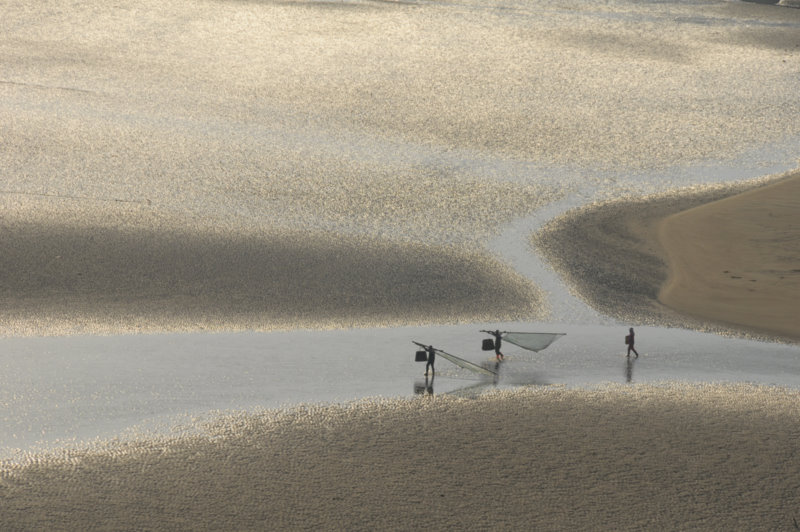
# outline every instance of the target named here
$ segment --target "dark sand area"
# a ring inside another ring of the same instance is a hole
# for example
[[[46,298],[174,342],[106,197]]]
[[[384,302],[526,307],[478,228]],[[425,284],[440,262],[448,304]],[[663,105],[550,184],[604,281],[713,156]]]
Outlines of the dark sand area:
[[[800,516],[799,401],[798,391],[747,385],[669,385],[657,386],[634,385],[582,390],[547,387],[495,393],[469,399],[447,397],[369,401],[337,406],[301,406],[288,411],[233,415],[205,428],[206,434],[178,439],[111,445],[98,451],[65,451],[61,456],[40,456],[27,466],[7,466],[0,477],[0,519],[6,530],[209,530],[328,529],[351,530],[410,529],[459,530],[536,529],[541,530],[616,529],[788,530]]]
[[[740,272],[757,268],[763,280],[788,275],[784,270],[797,254],[797,243],[800,239],[797,222],[800,211],[800,195],[790,193],[769,193],[771,180],[754,184],[728,185],[631,200],[622,200],[579,209],[553,221],[534,237],[534,244],[579,295],[600,312],[630,323],[675,326],[795,340],[800,339],[800,320],[791,302],[800,298],[800,287],[784,278],[780,284],[786,304],[778,309],[786,315],[779,330],[758,316],[775,316],[774,301],[769,297],[753,297],[752,286],[728,283],[715,294],[689,289],[664,297],[663,290],[675,266],[674,255],[687,259],[695,252],[696,261],[708,263],[709,257],[719,257],[726,265],[719,271]],[[661,223],[677,213],[692,217],[678,235],[675,222]],[[800,175],[783,177],[784,186],[798,187]],[[728,310],[709,312],[708,299],[713,299]],[[771,216],[770,211],[784,212],[783,217]],[[783,269],[766,267],[780,261]],[[720,214],[720,205],[734,207]],[[739,293],[738,297],[730,297],[733,289]]]
[[[179,330],[267,330],[285,328],[366,326],[506,318],[532,319],[543,315],[543,302],[533,284],[490,256],[462,249],[297,231],[242,235],[222,232],[155,228],[146,225],[117,228],[50,223],[0,222],[0,329],[5,335],[148,332]]]

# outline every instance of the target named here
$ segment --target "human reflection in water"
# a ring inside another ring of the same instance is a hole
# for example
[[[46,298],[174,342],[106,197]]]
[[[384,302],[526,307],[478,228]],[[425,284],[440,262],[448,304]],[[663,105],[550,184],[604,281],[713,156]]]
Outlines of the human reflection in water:
[[[626,380],[627,383],[631,383],[633,378],[633,368],[635,361],[635,359],[626,356],[626,366],[625,370]]]
[[[428,395],[433,396],[434,392],[433,384],[434,382],[434,376],[432,373],[429,377],[426,373],[424,382],[420,381],[416,381],[414,387],[414,395]]]
[[[501,366],[501,361],[496,361],[494,367],[494,373],[492,377],[492,381],[494,385],[497,385],[499,381],[499,377]]]

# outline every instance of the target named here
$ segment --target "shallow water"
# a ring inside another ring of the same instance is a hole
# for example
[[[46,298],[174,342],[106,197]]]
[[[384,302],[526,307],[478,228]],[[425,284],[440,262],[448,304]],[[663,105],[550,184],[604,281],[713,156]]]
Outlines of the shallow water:
[[[511,354],[498,384],[592,385],[607,381],[726,380],[797,386],[797,348],[668,329],[640,328],[642,357],[632,362],[621,355],[625,325],[589,309],[528,247],[529,234],[566,210],[595,202],[777,174],[797,166],[800,113],[798,82],[800,10],[731,2],[514,2],[186,2],[85,2],[66,11],[61,2],[6,2],[0,26],[0,151],[2,220],[91,231],[99,226],[200,234],[209,228],[238,235],[308,231],[491,252],[544,290],[548,322],[512,325],[523,330],[558,330],[569,334],[540,355]],[[479,361],[479,325],[371,328],[336,331],[7,338],[0,341],[0,414],[4,452],[106,437],[172,427],[214,410],[271,407],[307,401],[340,401],[375,395],[411,395],[421,387],[421,366],[412,362],[413,338]],[[435,394],[484,385],[440,361]],[[75,329],[10,315],[2,333],[54,334]],[[80,326],[86,334],[113,331],[99,310]],[[243,313],[251,321],[228,324],[232,329],[248,328],[269,316]],[[186,323],[164,319],[163,330],[186,328]],[[389,285],[377,281],[372,294],[379,299]]]
[[[0,437],[0,451],[7,457],[32,449],[85,444],[94,439],[142,437],[149,432],[192,431],[192,425],[218,411],[275,408],[300,403],[349,401],[367,397],[407,397],[429,393],[469,395],[493,389],[525,385],[554,385],[590,387],[607,383],[650,383],[673,380],[691,382],[744,382],[800,388],[800,347],[673,329],[636,327],[639,358],[625,356],[625,326],[576,325],[552,323],[493,323],[502,330],[567,333],[545,350],[536,354],[506,343],[503,350],[508,359],[501,365],[496,383],[437,357],[435,378],[426,382],[423,364],[413,362],[416,340],[474,362],[492,364],[493,354],[480,351],[483,325],[252,333],[186,334],[91,337],[3,339],[3,359],[0,374],[0,418],[5,428]]]

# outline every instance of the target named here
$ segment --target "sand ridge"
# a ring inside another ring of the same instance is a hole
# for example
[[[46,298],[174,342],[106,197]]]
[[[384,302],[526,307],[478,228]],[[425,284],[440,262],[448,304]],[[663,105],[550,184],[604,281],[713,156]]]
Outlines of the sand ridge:
[[[487,530],[500,528],[575,529],[788,529],[800,515],[797,459],[800,419],[798,391],[748,385],[609,385],[591,390],[537,387],[461,399],[443,396],[403,400],[366,400],[336,406],[302,405],[291,410],[224,416],[205,427],[206,435],[114,445],[95,451],[68,451],[65,456],[38,456],[25,466],[4,466],[0,482],[0,520],[11,529],[89,530],[168,529],[174,530],[335,528],[361,530],[418,528]]]
[[[117,334],[134,332],[267,330],[423,323],[506,318],[531,319],[546,316],[547,302],[534,285],[488,254],[460,246],[447,247],[311,231],[232,231],[223,227],[189,227],[188,223],[160,226],[158,216],[129,214],[121,221],[92,224],[80,219],[69,222],[65,215],[60,223],[8,217],[0,221],[0,280],[0,331],[16,335],[71,334]]]

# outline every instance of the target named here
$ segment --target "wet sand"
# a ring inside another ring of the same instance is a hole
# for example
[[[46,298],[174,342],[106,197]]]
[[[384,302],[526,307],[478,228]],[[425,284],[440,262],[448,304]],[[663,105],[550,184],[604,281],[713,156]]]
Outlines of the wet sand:
[[[484,245],[507,225],[579,190],[601,197],[618,188],[668,189],[660,171],[712,158],[735,158],[754,147],[753,138],[772,148],[800,133],[795,70],[797,10],[727,2],[707,6],[700,17],[694,4],[612,2],[565,11],[561,2],[546,1],[526,10],[512,2],[508,9],[471,1],[460,7],[384,2],[147,2],[133,7],[93,1],[67,11],[54,4],[35,12],[19,1],[8,3],[0,31],[4,73],[0,81],[1,187],[0,256],[15,257],[2,264],[0,334],[102,334],[147,331],[271,329],[543,318],[548,310],[529,280],[522,280],[488,253]],[[308,283],[282,282],[297,263]]]
[[[534,243],[586,301],[603,312],[634,324],[645,323],[715,330],[719,332],[799,340],[800,330],[796,302],[800,292],[800,274],[796,267],[800,258],[798,218],[800,175],[792,174],[775,183],[770,181],[685,191],[662,196],[610,203],[574,211],[552,222],[534,238]]]
[[[797,391],[742,385],[669,385],[614,386],[592,390],[572,390],[549,387],[500,392],[471,399],[447,398],[358,402],[349,405],[300,407],[287,411],[225,417],[206,428],[202,436],[110,446],[101,450],[39,458],[28,466],[7,468],[0,478],[0,519],[8,529],[89,530],[112,529],[228,530],[285,529],[535,529],[560,530],[589,529],[791,529],[800,512],[798,504],[800,397]]]
[[[299,231],[232,233],[210,229],[158,229],[149,224],[129,224],[123,227],[21,222],[14,223],[0,219],[0,288],[0,331],[6,335],[120,334],[133,332],[271,330],[478,321],[503,317],[511,319],[533,319],[546,315],[546,302],[534,285],[497,260],[475,250]]]
[[[800,173],[776,183],[670,216],[658,224],[658,238],[668,257],[669,277],[659,292],[659,300],[675,310],[701,318],[800,340],[800,199]]]
[[[629,198],[576,209],[553,220],[532,237],[531,242],[566,282],[572,291],[590,305],[602,313],[627,323],[695,328],[709,328],[709,324],[677,312],[658,301],[659,290],[668,277],[666,253],[658,240],[657,227],[661,220],[675,213],[733,195],[744,188],[735,186],[720,186],[641,198]]]

